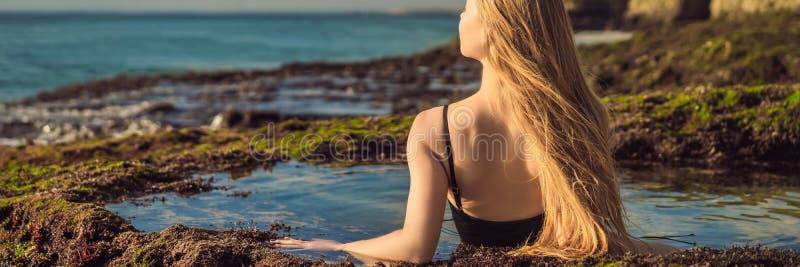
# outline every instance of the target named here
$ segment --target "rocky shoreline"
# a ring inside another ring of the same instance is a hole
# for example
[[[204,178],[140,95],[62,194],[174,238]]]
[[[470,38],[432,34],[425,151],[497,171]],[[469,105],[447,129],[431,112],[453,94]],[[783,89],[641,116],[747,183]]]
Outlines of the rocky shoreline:
[[[613,110],[617,159],[714,168],[752,168],[785,169],[798,166],[800,125],[797,121],[800,77],[800,12],[785,12],[769,16],[755,16],[740,20],[715,20],[690,24],[646,27],[629,41],[581,47],[590,81]],[[10,115],[0,119],[0,139],[11,145],[64,143],[107,136],[122,137],[184,127],[253,128],[290,119],[307,120],[365,115],[407,116],[431,107],[458,100],[474,92],[479,86],[480,66],[474,61],[460,57],[456,40],[449,45],[410,57],[389,58],[357,63],[321,63],[291,64],[274,70],[175,74],[141,77],[120,77],[68,86],[0,106],[0,110]],[[786,31],[768,30],[791,26]]]
[[[255,168],[267,168],[288,158],[332,164],[331,148],[338,146],[334,139],[345,136],[353,140],[343,152],[351,160],[335,164],[403,164],[405,138],[416,111],[462,98],[475,90],[480,66],[459,56],[455,43],[407,58],[391,58],[351,64],[294,64],[268,71],[175,74],[147,77],[120,77],[66,87],[0,107],[4,113],[32,115],[31,107],[46,107],[43,116],[77,117],[94,115],[105,106],[93,106],[91,99],[114,100],[122,106],[131,96],[149,103],[123,115],[157,122],[201,109],[178,100],[170,106],[147,98],[175,90],[188,92],[186,98],[204,103],[233,101],[238,104],[297,98],[347,103],[372,102],[387,115],[323,118],[313,114],[270,113],[263,110],[226,110],[224,106],[203,114],[205,121],[155,124],[161,127],[133,129],[127,134],[97,138],[79,138],[48,145],[46,135],[40,144],[0,145],[0,259],[10,265],[258,265],[277,266],[322,264],[266,248],[264,241],[286,232],[286,226],[276,225],[270,229],[240,229],[213,231],[176,225],[158,233],[141,233],[124,219],[107,211],[102,205],[159,192],[176,192],[188,195],[215,189],[211,180],[192,176],[199,173],[226,172],[243,175]],[[738,20],[717,20],[644,29],[629,41],[581,48],[595,85],[614,112],[615,157],[625,165],[691,166],[732,171],[791,170],[797,167],[800,102],[800,29],[800,14],[790,12]],[[572,264],[595,265],[798,265],[800,252],[764,248],[694,249],[659,257],[644,255],[605,256],[572,263],[546,258],[514,258],[503,255],[500,251],[462,247],[447,261],[434,262],[430,265],[551,265]],[[755,178],[723,179],[724,175],[691,182],[705,184],[799,186],[800,178],[768,175]],[[55,124],[11,121],[1,131],[18,132],[50,126],[50,131],[68,131]],[[302,143],[290,137],[309,134],[322,137],[311,143]],[[285,95],[307,87],[321,87],[327,90]],[[113,108],[106,113],[121,113]]]
[[[481,67],[474,62],[459,56],[454,44],[411,57],[382,59],[358,63],[318,63],[290,64],[275,70],[263,71],[241,71],[175,74],[140,77],[122,76],[59,88],[30,98],[0,105],[0,111],[8,115],[0,119],[0,141],[6,139],[9,145],[62,143],[108,136],[124,137],[133,134],[151,133],[167,128],[210,126],[217,120],[217,126],[258,126],[270,121],[298,118],[302,119],[364,115],[409,114],[427,106],[438,104],[441,100],[456,95],[465,95],[476,90]]]

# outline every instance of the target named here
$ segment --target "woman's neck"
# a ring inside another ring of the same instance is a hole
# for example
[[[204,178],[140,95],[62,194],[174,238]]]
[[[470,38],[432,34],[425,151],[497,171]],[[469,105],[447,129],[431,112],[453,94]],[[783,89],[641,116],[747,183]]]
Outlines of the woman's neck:
[[[484,108],[489,111],[493,111],[491,101],[499,101],[500,89],[497,71],[487,62],[481,60],[483,68],[482,70],[481,85],[477,93],[474,95],[478,103],[482,109]],[[489,113],[501,114],[504,112],[500,109],[499,111],[491,112]],[[496,105],[494,108],[502,108],[502,105]]]
[[[490,95],[496,93],[496,90],[499,90],[499,85],[498,76],[496,70],[489,64],[483,60],[481,60],[482,68],[481,86],[480,87],[479,93]]]

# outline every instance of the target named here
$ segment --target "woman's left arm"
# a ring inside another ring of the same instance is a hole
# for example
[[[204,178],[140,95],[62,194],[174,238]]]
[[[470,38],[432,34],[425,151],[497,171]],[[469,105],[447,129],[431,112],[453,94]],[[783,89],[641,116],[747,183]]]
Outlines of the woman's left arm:
[[[365,258],[384,261],[398,261],[416,263],[425,263],[431,261],[437,247],[442,225],[447,198],[448,186],[444,169],[433,153],[430,145],[435,131],[431,131],[431,125],[435,125],[435,116],[428,110],[419,114],[412,125],[407,143],[407,153],[410,176],[410,186],[404,223],[401,229],[379,237],[338,245],[332,245],[323,240],[310,241],[303,241],[288,239],[275,241],[279,247],[302,247],[314,249],[315,247],[344,250],[360,259]]]
[[[448,185],[443,167],[432,151],[431,146],[436,131],[431,131],[432,125],[436,125],[435,117],[430,110],[419,113],[412,125],[407,143],[407,153],[410,176],[410,187],[404,223],[403,228],[380,237],[344,244],[342,249],[357,256],[366,256],[383,260],[422,263],[430,262],[436,250],[441,230],[447,198]]]

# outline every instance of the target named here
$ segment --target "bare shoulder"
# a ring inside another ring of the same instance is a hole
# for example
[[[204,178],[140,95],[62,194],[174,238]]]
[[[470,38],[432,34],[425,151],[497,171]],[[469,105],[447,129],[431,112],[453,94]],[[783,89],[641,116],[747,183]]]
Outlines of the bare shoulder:
[[[438,106],[423,111],[417,114],[415,118],[411,127],[410,134],[413,135],[423,135],[425,140],[428,141],[432,140],[441,130],[442,124],[443,119],[442,118],[443,106]]]
[[[440,106],[425,110],[417,114],[410,129],[407,144],[408,153],[412,153],[420,150],[427,151],[432,151],[437,154],[443,149],[437,140],[441,137],[442,127],[442,114],[443,108]]]
[[[638,240],[633,240],[634,246],[635,244],[636,253],[641,253],[659,255],[668,254],[681,251],[679,248],[665,244],[657,242],[649,242]]]
[[[442,122],[443,110],[443,106],[438,106],[422,111],[416,115],[414,122],[414,126],[417,126],[421,128],[430,128],[439,126]]]

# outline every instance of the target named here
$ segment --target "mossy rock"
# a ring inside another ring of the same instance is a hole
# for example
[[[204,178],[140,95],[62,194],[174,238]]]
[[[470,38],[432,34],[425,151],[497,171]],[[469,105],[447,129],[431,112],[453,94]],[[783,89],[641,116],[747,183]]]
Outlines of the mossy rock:
[[[616,148],[616,155],[618,159],[696,164],[721,167],[748,166],[797,166],[800,148],[800,120],[800,105],[796,102],[800,91],[800,84],[768,85],[717,87],[693,86],[678,90],[660,90],[632,95],[614,95],[603,98],[611,108],[614,119]]]
[[[712,20],[692,23],[664,24],[647,28],[634,34],[631,40],[618,43],[581,47],[581,52],[591,80],[602,94],[636,93],[659,89],[678,88],[687,86],[708,85],[714,86],[751,85],[800,82],[800,12],[779,12],[771,15],[751,16],[734,20]]]

